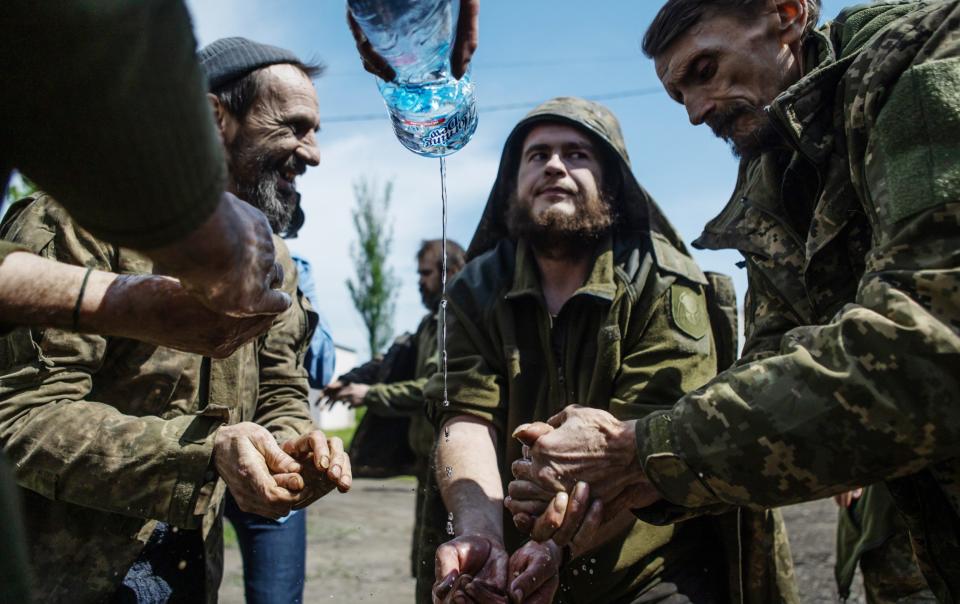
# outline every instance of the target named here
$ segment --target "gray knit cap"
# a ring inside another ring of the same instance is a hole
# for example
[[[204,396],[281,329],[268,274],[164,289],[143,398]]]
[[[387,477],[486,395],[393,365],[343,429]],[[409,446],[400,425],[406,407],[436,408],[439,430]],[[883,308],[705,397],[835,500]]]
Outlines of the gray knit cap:
[[[258,69],[271,65],[284,63],[301,64],[301,60],[293,52],[274,46],[260,43],[241,37],[230,37],[216,40],[200,50],[197,56],[207,78],[209,91],[215,90]]]

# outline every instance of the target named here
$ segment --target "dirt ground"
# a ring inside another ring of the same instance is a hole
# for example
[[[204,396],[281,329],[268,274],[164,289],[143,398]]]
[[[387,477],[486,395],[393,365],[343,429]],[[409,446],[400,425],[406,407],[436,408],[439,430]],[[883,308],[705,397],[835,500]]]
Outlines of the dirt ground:
[[[365,602],[389,604],[412,603],[414,599],[414,582],[409,576],[409,552],[415,492],[413,479],[401,478],[388,480],[358,480],[348,496],[328,496],[310,507],[308,519],[308,553],[304,602]],[[800,592],[804,603],[838,602],[833,578],[834,540],[836,509],[832,501],[819,501],[785,508],[784,515],[790,537]],[[226,549],[224,578],[220,593],[220,601],[225,604],[243,603],[242,574],[239,551],[235,545]],[[858,578],[854,593],[848,602],[859,604],[864,602]]]

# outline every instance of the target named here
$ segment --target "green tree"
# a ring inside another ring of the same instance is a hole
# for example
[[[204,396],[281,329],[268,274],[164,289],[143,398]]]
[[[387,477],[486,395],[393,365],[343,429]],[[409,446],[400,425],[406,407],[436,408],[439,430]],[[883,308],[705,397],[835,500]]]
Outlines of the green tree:
[[[14,202],[30,195],[37,191],[38,187],[31,181],[19,173],[14,173],[8,184],[6,193],[0,201],[0,219],[4,215],[8,207]]]
[[[351,255],[354,264],[355,276],[346,282],[353,303],[360,315],[367,330],[369,350],[372,358],[385,349],[393,334],[392,325],[399,282],[388,262],[393,236],[392,226],[388,214],[393,185],[392,181],[387,181],[380,195],[378,182],[362,178],[354,182],[356,205],[353,211],[353,220],[358,239],[351,248]]]

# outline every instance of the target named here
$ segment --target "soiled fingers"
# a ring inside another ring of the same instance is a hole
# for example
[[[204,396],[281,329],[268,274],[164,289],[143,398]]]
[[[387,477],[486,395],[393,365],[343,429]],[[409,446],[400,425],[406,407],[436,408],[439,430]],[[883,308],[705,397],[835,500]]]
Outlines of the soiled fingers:
[[[333,437],[328,440],[330,455],[330,468],[327,473],[328,478],[336,484],[339,491],[343,493],[347,492],[350,488],[352,484],[352,468],[348,454],[345,452],[342,440],[338,437]]]

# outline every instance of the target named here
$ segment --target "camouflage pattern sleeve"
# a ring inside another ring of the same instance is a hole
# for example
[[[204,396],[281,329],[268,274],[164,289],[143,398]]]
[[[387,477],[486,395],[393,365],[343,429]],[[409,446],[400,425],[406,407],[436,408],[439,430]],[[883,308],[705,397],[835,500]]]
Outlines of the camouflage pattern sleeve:
[[[94,376],[101,368],[108,341],[103,337],[51,329],[18,328],[0,341],[0,445],[15,467],[17,484],[48,498],[129,516],[163,520],[177,526],[195,527],[203,517],[193,514],[202,487],[211,479],[206,476],[212,453],[213,432],[221,423],[220,416],[184,415],[170,419],[154,416],[131,416],[98,401],[92,390]],[[19,216],[10,234],[13,240],[48,258],[110,271],[113,250],[73,226],[63,209],[55,208],[47,214],[39,202]]]
[[[856,83],[845,90],[844,109],[853,184],[874,230],[873,246],[854,303],[845,307],[826,325],[794,329],[785,335],[779,354],[727,371],[703,389],[683,398],[672,410],[640,421],[637,431],[641,459],[649,476],[668,500],[692,507],[718,501],[757,506],[774,506],[831,495],[861,485],[910,474],[960,454],[960,409],[953,402],[960,391],[960,155],[960,11],[956,2],[932,4],[920,17],[874,40],[850,67]]]
[[[265,427],[281,442],[297,437],[314,429],[308,406],[309,387],[304,357],[318,319],[316,314],[297,287],[297,272],[285,243],[279,237],[274,237],[278,260],[284,269],[285,280],[283,289],[289,293],[295,302],[279,316],[270,329],[260,340],[257,347],[259,372],[257,406],[253,421]]]
[[[745,294],[744,305],[744,348],[736,364],[744,364],[774,355],[779,352],[781,341],[785,333],[799,325],[793,313],[785,307],[779,296],[771,294],[760,276],[748,270],[748,288]]]

